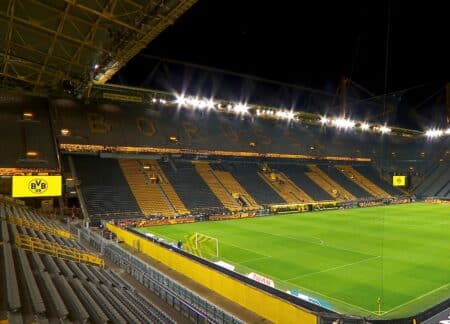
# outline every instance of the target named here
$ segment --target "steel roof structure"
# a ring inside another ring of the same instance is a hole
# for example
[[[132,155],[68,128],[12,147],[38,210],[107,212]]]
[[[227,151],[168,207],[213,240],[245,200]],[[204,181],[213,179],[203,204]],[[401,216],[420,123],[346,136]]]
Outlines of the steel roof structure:
[[[187,10],[198,0],[1,0],[0,5],[0,87],[14,89],[40,95],[47,95],[55,91],[64,90],[73,94],[86,88],[90,81],[94,81],[101,84],[106,82],[135,55],[182,15]]]

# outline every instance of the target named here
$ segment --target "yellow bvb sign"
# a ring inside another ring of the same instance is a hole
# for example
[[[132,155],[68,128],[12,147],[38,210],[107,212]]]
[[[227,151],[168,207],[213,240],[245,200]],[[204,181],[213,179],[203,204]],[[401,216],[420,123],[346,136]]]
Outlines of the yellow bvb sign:
[[[393,176],[393,186],[405,186],[406,184],[406,176]]]
[[[48,197],[61,196],[62,188],[62,183],[61,176],[13,176],[12,187],[12,196],[17,198],[20,197]]]

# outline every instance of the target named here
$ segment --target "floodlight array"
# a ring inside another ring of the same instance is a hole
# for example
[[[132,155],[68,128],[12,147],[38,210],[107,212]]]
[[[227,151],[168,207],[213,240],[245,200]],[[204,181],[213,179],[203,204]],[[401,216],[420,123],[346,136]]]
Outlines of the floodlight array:
[[[433,128],[434,129],[429,129],[425,131],[425,136],[432,139],[433,138],[438,138],[446,135],[450,135],[450,128],[449,128],[445,130],[441,129]]]
[[[294,112],[293,110],[279,109],[268,107],[253,105],[249,105],[246,103],[221,100],[216,101],[210,98],[201,98],[194,96],[175,95],[174,101],[153,97],[152,102],[163,104],[175,104],[180,107],[202,110],[214,110],[231,113],[238,115],[248,115],[261,118],[266,118],[298,122],[317,123],[325,127],[334,127],[343,130],[357,130],[377,133],[385,135],[392,133],[393,129],[385,124],[370,124],[365,121],[358,121],[352,120],[346,117],[338,117],[318,116],[318,119],[311,119],[312,117],[304,117],[301,112]],[[450,135],[450,128],[445,130],[439,129],[429,129],[423,133],[426,137],[433,138],[437,138],[446,135]],[[403,130],[395,128],[395,134]]]

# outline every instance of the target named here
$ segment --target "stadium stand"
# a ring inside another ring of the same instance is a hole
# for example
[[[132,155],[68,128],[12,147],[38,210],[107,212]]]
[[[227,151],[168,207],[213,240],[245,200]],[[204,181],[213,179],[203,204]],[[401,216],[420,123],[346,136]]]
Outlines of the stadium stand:
[[[415,193],[419,196],[424,197],[431,197],[450,198],[450,163],[444,163],[439,164],[428,177],[426,177],[422,183],[415,189]]]
[[[167,162],[160,163],[160,167],[164,172],[168,179],[187,208],[192,211],[206,210],[210,209],[223,210],[224,206],[211,191],[202,178],[196,171],[194,165],[190,162],[177,162],[179,161],[173,163],[173,165]],[[191,189],[195,187],[195,191]]]
[[[73,249],[78,249],[80,243],[67,239],[14,224],[8,225],[5,219],[0,221],[2,245],[2,258],[4,270],[0,274],[4,273],[6,285],[8,319],[10,323],[22,322],[31,322],[46,323],[58,321],[105,323],[111,322],[118,323],[175,323],[168,315],[159,309],[111,270],[77,261],[71,261],[64,258],[61,254],[51,255],[42,251],[28,251],[20,247],[20,237],[35,238],[44,234],[48,241],[53,240],[53,244],[62,244]],[[49,227],[62,228],[58,224],[27,209],[0,205],[0,209],[6,212],[1,214],[7,218],[14,216],[26,218],[39,219]],[[79,253],[87,253],[85,247]]]
[[[370,193],[374,197],[389,197],[390,195],[367,178],[356,170],[350,165],[340,165],[336,167],[346,176],[351,180],[356,183],[360,186],[366,191]]]
[[[313,164],[309,164],[307,168],[311,171],[306,172],[306,175],[330,195],[334,198],[340,200],[354,200],[357,198],[339,184],[332,179],[318,167]]]
[[[307,194],[308,198],[303,201],[311,201],[330,200],[334,198],[313,181],[304,173],[308,171],[306,166],[301,165],[287,164],[271,164],[273,167],[283,173],[287,177],[299,188]]]
[[[92,216],[104,214],[120,214],[121,216],[129,214],[134,215],[141,215],[141,211],[124,177],[117,160],[113,159],[100,158],[92,156],[73,156],[74,163],[82,194],[87,205],[88,213]]]
[[[194,163],[194,165],[196,170],[210,189],[227,209],[231,211],[237,211],[242,209],[243,207],[242,205],[237,199],[233,198],[231,194],[221,182],[218,178],[214,172],[210,167],[208,163],[202,162]]]
[[[358,166],[354,166],[355,171],[356,170],[365,177],[377,186],[392,196],[399,195],[403,194],[402,193],[401,191],[386,181],[382,179],[380,175],[374,167],[370,165],[362,165]]]
[[[265,204],[275,204],[284,203],[284,201],[258,174],[260,167],[255,163],[224,162],[221,163],[221,164],[225,170],[231,173],[247,192],[254,198],[256,202],[262,205]]]
[[[323,165],[318,165],[319,168],[332,179],[339,184],[354,196],[357,198],[368,198],[372,196],[362,188],[352,181],[341,172],[333,165],[325,165],[321,164]]]
[[[150,178],[143,169],[141,164],[137,160],[121,159],[119,163],[132,192],[142,211],[145,216],[155,215],[156,216],[174,216],[177,212],[166,196],[158,183],[152,182]]]

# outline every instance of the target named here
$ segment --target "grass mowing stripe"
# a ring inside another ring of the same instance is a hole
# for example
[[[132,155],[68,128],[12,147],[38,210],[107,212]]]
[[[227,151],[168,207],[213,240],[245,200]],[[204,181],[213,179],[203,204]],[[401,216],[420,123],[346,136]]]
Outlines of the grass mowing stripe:
[[[203,222],[139,229],[179,240],[195,231],[219,238],[219,258],[236,265],[236,269],[243,273],[256,272],[273,279],[280,290],[298,289],[330,301],[336,310],[353,315],[368,316],[372,318],[392,318],[412,315],[447,298],[448,292],[450,261],[448,243],[448,223],[450,219],[450,209],[448,205],[415,204],[283,215],[216,222]],[[383,295],[382,303],[384,315],[379,316],[369,309],[376,309],[376,299]]]
[[[348,267],[365,262],[376,259],[380,258],[382,256],[374,256],[362,260],[351,263],[346,264],[339,266],[315,272],[305,274],[291,278],[287,279],[285,279],[285,281],[289,281],[306,277],[332,271],[337,270]]]

